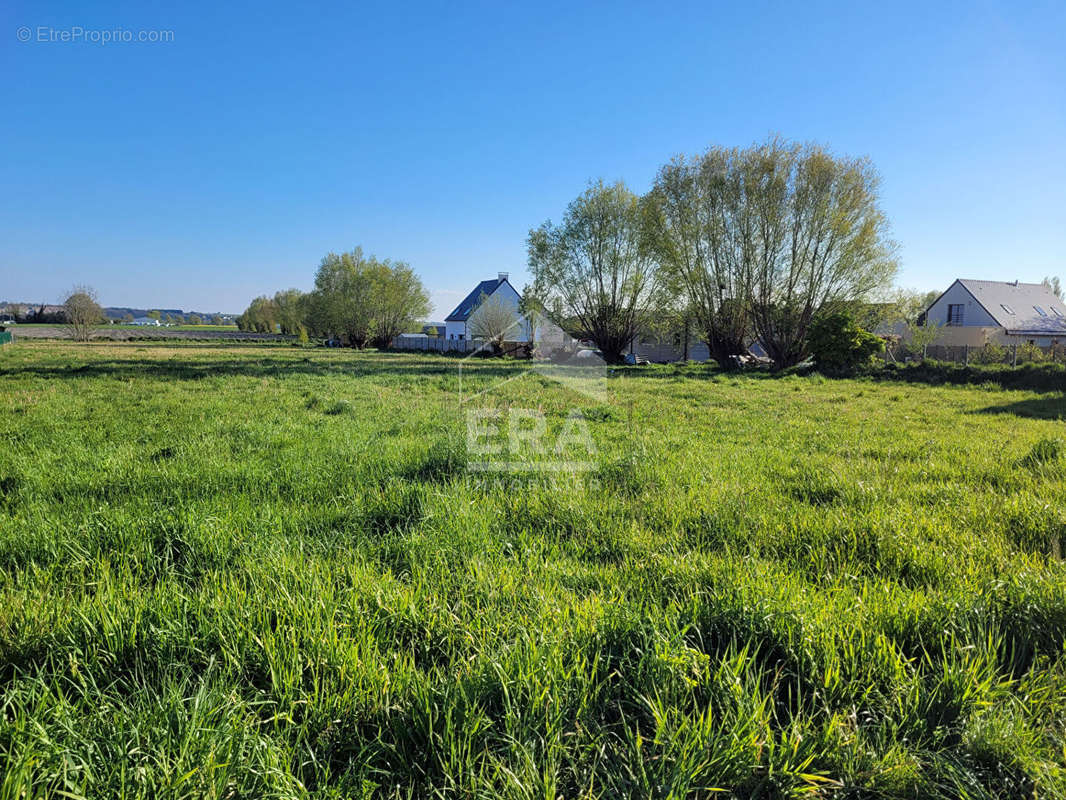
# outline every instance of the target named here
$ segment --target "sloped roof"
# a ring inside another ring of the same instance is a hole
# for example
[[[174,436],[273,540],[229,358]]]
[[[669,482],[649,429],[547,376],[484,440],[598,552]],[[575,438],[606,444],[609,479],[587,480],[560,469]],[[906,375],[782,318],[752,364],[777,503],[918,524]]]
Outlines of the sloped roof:
[[[1048,287],[1040,284],[959,279],[959,283],[973,296],[1001,327],[1010,332],[1050,335],[1066,334],[1066,306]]]
[[[482,295],[491,296],[503,283],[507,282],[505,277],[480,282],[475,288],[446,318],[446,322],[455,322],[466,321],[479,304]]]

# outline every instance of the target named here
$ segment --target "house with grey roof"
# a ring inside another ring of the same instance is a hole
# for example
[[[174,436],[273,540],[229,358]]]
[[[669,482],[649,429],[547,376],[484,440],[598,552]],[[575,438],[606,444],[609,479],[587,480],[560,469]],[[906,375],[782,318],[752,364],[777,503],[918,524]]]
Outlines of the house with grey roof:
[[[480,305],[488,298],[495,297],[513,307],[519,322],[512,340],[525,340],[529,338],[529,324],[519,312],[521,296],[509,282],[509,273],[499,272],[497,279],[481,281],[445,319],[445,338],[454,341],[471,339],[470,324],[471,318],[475,316]]]
[[[1066,343],[1066,306],[1045,284],[958,279],[924,311],[922,324],[943,326],[937,344],[981,347],[988,343],[1000,345],[1028,343],[1043,347]]]

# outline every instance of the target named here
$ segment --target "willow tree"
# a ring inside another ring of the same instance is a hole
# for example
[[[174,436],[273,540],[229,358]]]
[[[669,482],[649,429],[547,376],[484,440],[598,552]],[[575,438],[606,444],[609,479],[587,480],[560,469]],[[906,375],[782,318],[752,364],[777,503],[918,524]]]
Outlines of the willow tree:
[[[808,355],[807,334],[816,314],[833,312],[849,303],[865,300],[891,283],[897,271],[894,243],[888,237],[888,221],[879,206],[879,179],[868,159],[838,158],[819,146],[794,144],[775,140],[739,153],[735,165],[740,183],[740,194],[734,222],[739,232],[743,256],[741,282],[746,288],[748,309],[754,332],[778,369],[801,362]]]
[[[361,248],[357,247],[351,251],[340,254],[331,252],[322,259],[315,277],[315,288],[306,301],[306,319],[309,327],[316,335],[331,336],[344,336],[350,346],[363,348],[370,339],[373,320],[373,283],[371,277],[371,268],[377,260],[365,258]]]
[[[565,319],[555,320],[565,327],[576,327],[580,333],[594,342],[609,363],[617,363],[637,332],[644,317],[653,312],[659,287],[656,265],[645,247],[646,222],[643,204],[622,182],[607,186],[601,181],[592,185],[568,206],[560,225],[554,226],[550,221],[531,231],[527,241],[530,268],[535,292],[545,305]]]
[[[750,321],[747,305],[750,288],[747,282],[750,273],[745,264],[746,242],[741,205],[742,188],[737,164],[741,151],[713,148],[703,155],[693,158],[678,157],[660,169],[653,188],[647,197],[650,244],[662,268],[664,281],[671,281],[684,304],[686,320],[690,317],[706,340],[712,358],[725,368],[734,366],[730,356],[746,352]]]

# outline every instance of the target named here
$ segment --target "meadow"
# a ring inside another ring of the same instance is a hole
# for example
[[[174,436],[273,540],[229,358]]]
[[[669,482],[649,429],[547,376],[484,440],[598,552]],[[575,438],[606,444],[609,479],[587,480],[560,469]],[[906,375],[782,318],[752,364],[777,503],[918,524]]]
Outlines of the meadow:
[[[614,369],[601,402],[535,374],[501,384],[483,402],[540,410],[555,429],[580,408],[595,444],[595,468],[579,480],[536,472],[487,481],[469,471],[455,357],[226,343],[23,341],[0,351],[0,798],[81,797],[855,798],[1066,797],[1066,458],[1064,394],[975,386],[722,373],[703,365]],[[526,368],[518,362],[465,361],[464,387],[494,387]]]

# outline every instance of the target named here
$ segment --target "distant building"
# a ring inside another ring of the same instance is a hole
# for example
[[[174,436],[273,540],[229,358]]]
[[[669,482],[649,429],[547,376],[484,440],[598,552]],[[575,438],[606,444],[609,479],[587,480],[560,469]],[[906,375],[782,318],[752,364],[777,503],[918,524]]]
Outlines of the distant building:
[[[513,340],[529,340],[529,322],[518,312],[521,296],[508,281],[509,273],[500,272],[497,279],[481,281],[446,318],[445,336],[449,340],[469,340],[471,337],[469,329],[469,321],[484,300],[494,296],[502,299],[513,307],[520,323],[516,328]]]
[[[928,307],[922,316],[920,324],[943,326],[936,345],[982,347],[988,343],[1002,345],[1030,343],[1040,347],[1048,347],[1066,342],[1066,305],[1044,284],[958,279]]]
[[[161,324],[160,320],[148,317],[137,317],[129,324],[141,326],[160,326]]]
[[[435,336],[439,338],[444,338],[446,335],[446,322],[429,322],[422,326],[422,333],[428,336]]]

